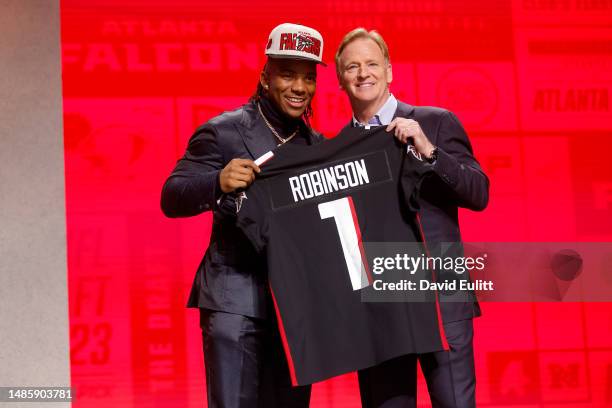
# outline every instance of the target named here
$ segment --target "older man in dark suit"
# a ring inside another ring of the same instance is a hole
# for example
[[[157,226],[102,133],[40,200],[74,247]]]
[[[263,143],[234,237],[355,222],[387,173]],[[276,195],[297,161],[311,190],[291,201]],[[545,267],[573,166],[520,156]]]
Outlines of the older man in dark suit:
[[[456,116],[451,112],[440,108],[411,106],[397,100],[388,90],[393,77],[387,46],[379,33],[360,28],[347,33],[336,52],[336,66],[340,87],[347,93],[353,112],[353,117],[349,126],[370,126],[383,125],[399,139],[406,143],[432,165],[433,175],[423,181],[419,200],[422,231],[431,255],[441,255],[445,247],[442,243],[454,243],[444,255],[461,256],[462,252],[458,218],[458,206],[478,211],[484,209],[488,202],[489,181],[474,157],[468,137]],[[360,372],[359,376],[363,405],[370,407],[416,407],[416,362],[418,357],[426,378],[433,407],[475,407],[475,380],[472,318],[481,314],[479,307],[471,298],[468,292],[442,298],[440,306],[444,330],[450,350],[416,356],[406,356]]]
[[[168,217],[187,217],[213,210],[213,223],[210,243],[195,277],[188,306],[200,308],[209,407],[308,407],[311,387],[292,387],[277,328],[268,288],[265,259],[258,256],[248,240],[235,225],[237,198],[241,190],[252,183],[259,168],[253,160],[285,143],[309,145],[322,141],[321,135],[311,129],[308,120],[311,113],[311,101],[316,89],[316,65],[322,62],[323,40],[320,34],[312,28],[291,24],[281,24],[270,33],[266,49],[267,60],[255,93],[249,103],[236,110],[219,115],[198,128],[190,140],[187,149],[163,187],[161,206]]]

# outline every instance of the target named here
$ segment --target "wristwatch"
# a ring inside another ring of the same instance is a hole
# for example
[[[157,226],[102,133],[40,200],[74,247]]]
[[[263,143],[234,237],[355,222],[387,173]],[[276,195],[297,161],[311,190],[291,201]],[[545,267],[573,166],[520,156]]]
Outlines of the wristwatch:
[[[432,151],[431,150],[430,156],[425,160],[430,164],[434,164],[436,161],[438,157],[438,148],[436,145]]]

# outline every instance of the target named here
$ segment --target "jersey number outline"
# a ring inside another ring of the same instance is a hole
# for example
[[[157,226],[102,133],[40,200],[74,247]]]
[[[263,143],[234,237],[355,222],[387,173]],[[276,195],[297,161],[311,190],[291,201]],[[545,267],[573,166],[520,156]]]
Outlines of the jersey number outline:
[[[352,197],[348,196],[339,199],[318,204],[318,207],[321,219],[333,218],[334,219],[352,287],[354,291],[362,289],[370,285],[372,281],[367,260],[363,246],[361,233],[356,212],[353,203]]]

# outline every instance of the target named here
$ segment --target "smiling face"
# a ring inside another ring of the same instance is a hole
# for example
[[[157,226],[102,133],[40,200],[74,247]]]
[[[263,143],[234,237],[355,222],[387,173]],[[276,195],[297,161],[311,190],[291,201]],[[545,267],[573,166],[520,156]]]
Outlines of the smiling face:
[[[339,77],[340,87],[346,92],[353,107],[370,107],[375,111],[381,108],[387,100],[389,93],[389,85],[392,81],[392,72],[390,63],[385,58],[381,49],[375,41],[369,38],[357,38],[346,45],[339,57]]]
[[[261,75],[260,81],[267,95],[279,110],[289,117],[295,119],[300,118],[308,107],[316,91],[316,62],[292,59],[271,59],[268,60],[266,69]]]

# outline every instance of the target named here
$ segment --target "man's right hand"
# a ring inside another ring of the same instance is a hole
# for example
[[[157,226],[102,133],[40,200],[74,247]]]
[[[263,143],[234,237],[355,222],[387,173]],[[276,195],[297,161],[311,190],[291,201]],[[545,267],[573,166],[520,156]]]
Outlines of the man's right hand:
[[[255,173],[259,173],[260,169],[252,160],[236,158],[231,160],[221,171],[219,175],[220,189],[225,193],[229,193],[241,188],[245,188],[251,184],[255,178]]]

